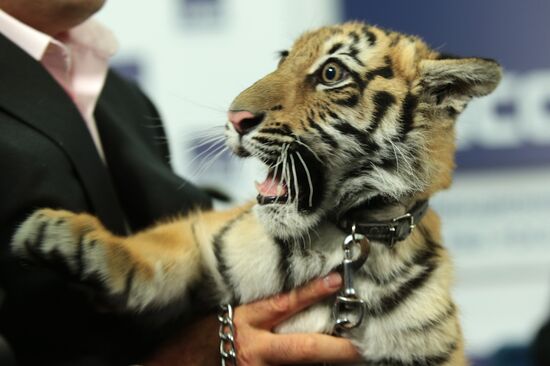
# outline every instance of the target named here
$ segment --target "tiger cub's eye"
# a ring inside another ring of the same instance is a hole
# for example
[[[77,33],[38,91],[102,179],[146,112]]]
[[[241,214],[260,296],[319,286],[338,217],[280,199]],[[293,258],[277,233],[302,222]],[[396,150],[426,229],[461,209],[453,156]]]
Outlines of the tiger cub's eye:
[[[321,81],[325,84],[329,85],[334,84],[342,80],[344,76],[344,72],[339,64],[331,62],[326,64],[323,68],[321,72]]]

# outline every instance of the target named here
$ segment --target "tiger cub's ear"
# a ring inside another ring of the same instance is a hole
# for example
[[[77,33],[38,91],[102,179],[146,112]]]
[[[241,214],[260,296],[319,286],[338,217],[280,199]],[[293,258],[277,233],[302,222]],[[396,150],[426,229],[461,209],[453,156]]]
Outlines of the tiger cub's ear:
[[[472,97],[477,97],[486,95],[492,92],[496,87],[500,81],[502,72],[499,64],[493,60],[477,58],[444,58],[446,59],[423,60],[420,63],[420,73],[425,96],[428,102],[432,103],[440,107],[448,109],[452,108],[456,112],[461,112]]]

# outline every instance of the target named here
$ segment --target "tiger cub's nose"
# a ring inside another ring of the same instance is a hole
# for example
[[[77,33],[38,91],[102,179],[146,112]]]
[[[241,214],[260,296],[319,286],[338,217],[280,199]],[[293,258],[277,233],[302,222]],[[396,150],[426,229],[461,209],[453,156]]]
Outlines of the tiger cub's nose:
[[[228,111],[228,118],[231,123],[234,127],[238,134],[243,135],[247,134],[259,125],[263,121],[265,114],[261,113],[254,114],[248,111]]]

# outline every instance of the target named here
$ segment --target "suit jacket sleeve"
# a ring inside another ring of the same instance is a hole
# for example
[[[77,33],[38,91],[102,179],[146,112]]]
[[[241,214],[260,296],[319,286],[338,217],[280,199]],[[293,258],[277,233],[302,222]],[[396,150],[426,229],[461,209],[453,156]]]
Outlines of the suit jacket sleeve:
[[[169,163],[169,150],[159,114],[153,105],[135,84],[123,80],[114,73],[110,73],[96,112],[96,118],[107,161],[107,165],[123,210],[132,229],[142,229],[162,217],[184,214],[197,207],[210,207],[210,198],[192,184],[173,173]]]
[[[181,214],[198,207],[209,207],[209,196],[173,173],[167,159],[167,146],[159,142],[165,139],[156,109],[139,89],[111,72],[97,107],[96,118],[106,157],[106,165],[101,161],[81,117],[68,96],[39,64],[0,34],[0,193],[0,288],[5,289],[5,301],[0,310],[0,332],[13,348],[18,365],[124,365],[137,362],[140,355],[153,347],[159,334],[145,332],[133,316],[99,312],[88,294],[54,271],[21,264],[10,254],[9,243],[16,226],[35,209],[43,207],[61,208],[73,211],[94,213],[112,231],[123,233],[128,229],[138,230],[165,216]]]

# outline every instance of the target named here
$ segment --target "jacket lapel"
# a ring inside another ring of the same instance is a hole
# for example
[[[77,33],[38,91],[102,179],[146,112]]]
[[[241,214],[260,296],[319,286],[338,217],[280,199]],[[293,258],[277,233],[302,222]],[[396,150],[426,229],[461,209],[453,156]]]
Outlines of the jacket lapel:
[[[41,65],[13,43],[0,34],[0,108],[14,116],[22,122],[39,131],[45,136],[53,141],[64,151],[74,167],[90,200],[91,205],[103,223],[110,229],[120,234],[125,232],[124,217],[109,175],[96,150],[94,143],[80,114],[70,98]]]

